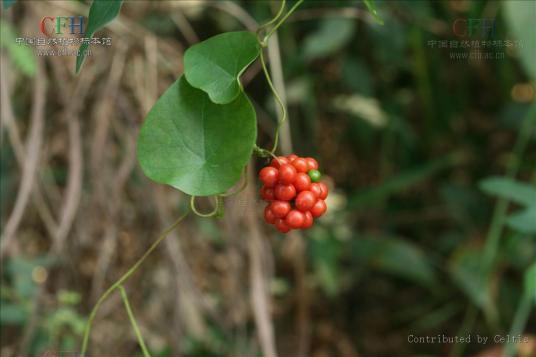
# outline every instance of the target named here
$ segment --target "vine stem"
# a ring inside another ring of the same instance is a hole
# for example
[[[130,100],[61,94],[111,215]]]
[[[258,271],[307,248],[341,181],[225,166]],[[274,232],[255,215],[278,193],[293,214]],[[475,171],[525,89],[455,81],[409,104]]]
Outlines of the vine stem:
[[[287,120],[287,112],[286,107],[274,86],[271,77],[267,68],[263,50],[267,45],[269,39],[272,35],[288,18],[301,4],[305,0],[298,0],[288,12],[281,18],[282,13],[285,6],[285,1],[283,1],[279,11],[274,18],[267,23],[261,26],[257,31],[257,38],[261,47],[260,58],[262,69],[268,84],[281,111],[281,118],[278,122],[277,128],[275,133],[273,149],[269,152],[273,155],[277,149],[279,140],[279,133],[281,125]],[[277,21],[276,25],[267,33],[265,37],[261,40],[259,36],[262,30]]]
[[[287,112],[286,107],[278,93],[275,88],[273,84],[265,62],[263,51],[261,49],[260,55],[261,65],[266,78],[268,84],[280,108],[281,112],[281,118],[278,123],[275,134],[273,147],[269,153],[274,154],[277,148],[279,139],[279,133],[281,125],[286,121],[287,116]]]
[[[119,285],[118,287],[128,315],[132,325],[140,346],[142,350],[144,357],[151,357],[150,353],[149,353],[144,341],[140,330],[130,305],[126,291],[123,285]]]
[[[287,19],[301,4],[304,0],[298,0],[294,5],[279,21],[267,34],[263,40],[264,41],[260,44],[264,47],[265,47],[270,37]]]
[[[191,210],[197,215],[201,217],[207,218],[215,216],[219,214],[220,212],[220,208],[222,204],[221,200],[222,200],[221,196],[211,196],[215,198],[215,202],[216,202],[214,210],[208,213],[202,213],[198,211],[195,204],[195,200],[197,196],[191,196],[190,205]]]
[[[189,213],[189,210],[181,216],[170,226],[165,230],[161,234],[157,239],[142,256],[132,267],[103,293],[93,308],[89,316],[84,333],[84,334],[81,352],[81,357],[85,357],[88,345],[91,328],[93,321],[100,306],[110,295],[114,290],[122,286],[124,282],[130,278],[147,258],[167,236]]]
[[[259,38],[260,33],[266,28],[274,23],[279,19],[283,12],[286,4],[286,0],[282,0],[281,3],[280,8],[278,12],[275,17],[271,19],[271,20],[260,26],[258,28],[256,31],[257,37]],[[263,41],[260,41],[259,39],[259,43],[264,47],[263,45]]]

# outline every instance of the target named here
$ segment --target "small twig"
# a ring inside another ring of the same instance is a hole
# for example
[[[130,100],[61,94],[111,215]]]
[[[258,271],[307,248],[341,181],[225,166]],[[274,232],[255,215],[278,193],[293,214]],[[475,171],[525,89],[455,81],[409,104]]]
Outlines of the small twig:
[[[125,134],[126,138],[126,152],[122,161],[113,177],[115,177],[112,187],[109,212],[111,219],[115,220],[119,218],[124,187],[136,163],[135,148],[135,135],[128,130],[122,130],[114,125],[115,135]],[[106,273],[110,265],[117,246],[116,242],[117,232],[117,223],[110,220],[106,226],[101,251],[97,265],[99,267],[95,273],[92,284],[92,297],[96,298],[101,291],[104,284]],[[118,105],[123,112],[124,110],[122,97]],[[126,116],[131,113],[125,113]]]
[[[96,116],[96,126],[91,145],[91,153],[92,153],[90,165],[96,192],[96,198],[108,203],[105,232],[102,244],[98,255],[97,270],[94,275],[92,282],[92,296],[94,297],[100,294],[110,263],[116,248],[117,232],[117,227],[115,221],[117,219],[120,206],[120,202],[117,191],[108,192],[103,179],[102,164],[106,150],[110,129],[111,115],[115,106],[115,99],[117,96],[120,80],[123,73],[126,57],[126,46],[120,46],[113,58],[109,77],[101,96],[100,104],[95,111]],[[111,201],[108,198],[113,197]]]
[[[264,356],[269,357],[277,357],[273,327],[270,315],[270,310],[267,284],[263,273],[262,262],[262,239],[260,229],[258,225],[258,218],[254,210],[248,209],[246,212],[247,225],[250,236],[248,239],[248,252],[250,263],[250,279],[251,293],[250,297],[255,321],[257,327],[261,348]],[[246,192],[253,202],[255,195],[254,188],[250,185]],[[248,175],[251,182],[254,176],[252,165],[249,165]]]
[[[80,86],[75,91],[73,106],[68,106],[65,118],[68,128],[70,149],[69,154],[69,166],[67,187],[65,193],[65,198],[62,207],[59,225],[56,234],[53,250],[57,252],[61,251],[66,239],[75,219],[81,197],[83,176],[82,172],[83,168],[82,143],[79,118],[78,116],[82,101],[88,91],[89,85],[92,81],[85,76],[80,82]]]
[[[124,134],[124,138],[126,150],[122,161],[114,175],[113,190],[119,197],[121,195],[130,176],[136,166],[136,133],[130,127],[122,128],[114,128],[116,135]],[[130,114],[130,103],[122,101],[125,99],[122,95],[118,100],[118,107],[124,114],[126,116]],[[116,210],[120,210],[118,206]],[[120,197],[116,198],[119,201]],[[125,106],[129,106],[126,109]]]
[[[68,188],[67,188],[62,212],[60,216],[61,221],[59,225],[54,224],[53,230],[49,229],[49,234],[52,240],[52,246],[46,255],[48,259],[54,256],[60,256],[63,249],[63,243],[72,225],[78,204],[76,197],[80,198],[81,184],[75,184],[81,181],[81,158],[76,157],[71,149],[71,153]],[[70,129],[70,136],[71,148],[73,148],[73,142],[81,146],[81,142],[79,128],[77,137],[75,139],[76,129],[76,125],[79,126],[77,115],[89,87],[96,73],[90,71],[86,71],[83,80],[79,81],[75,89],[63,86],[59,96],[64,105],[65,109],[63,117]],[[44,301],[45,289],[45,284],[41,284],[33,299],[32,315],[24,330],[19,355],[23,357],[27,355],[30,344],[41,317],[41,309]],[[68,83],[69,76],[64,67],[60,65],[58,61],[51,61],[53,72],[58,76],[57,83]],[[41,195],[39,189],[39,181],[36,181],[34,196],[43,202],[44,208],[48,208],[44,203],[44,199]],[[71,255],[66,253],[67,260],[74,266]],[[43,210],[43,214],[50,215],[49,219],[53,220],[51,214]],[[24,156],[23,148],[18,156]],[[75,167],[75,173],[71,168]],[[12,128],[16,129],[16,125]]]
[[[257,29],[258,25],[257,21],[246,12],[242,7],[231,1],[212,1],[208,3],[211,6],[227,13],[238,20],[243,25],[250,31],[254,31]]]
[[[130,61],[130,65],[132,68],[132,79],[128,82],[139,106],[143,115],[147,114],[155,102],[156,98],[151,101],[152,92],[145,88],[145,81],[147,80],[145,72],[145,64],[142,56],[138,55],[133,57]]]
[[[145,55],[146,59],[145,68],[143,72],[145,75],[145,88],[144,86],[145,93],[144,97],[146,101],[144,107],[146,114],[150,109],[151,107],[157,99],[158,95],[158,68],[157,57],[158,53],[157,40],[156,38],[150,36],[146,36],[144,41],[145,47]]]
[[[184,14],[178,9],[171,17],[171,18],[185,38],[189,45],[195,44],[195,43],[199,42],[199,38],[196,33],[192,26]]]
[[[0,62],[0,92],[1,112],[2,120],[1,118],[2,127],[7,127],[8,137],[14,152],[17,163],[22,170],[26,159],[25,148],[20,136],[19,130],[15,119],[11,103],[7,81],[8,76],[7,60],[3,59]],[[41,183],[42,177],[38,174],[40,180],[36,181],[32,195],[32,199],[49,235],[52,239],[55,235],[57,230],[57,224],[46,202],[41,189]]]
[[[180,323],[181,317],[180,310],[181,306],[187,306],[189,313],[182,318],[186,322],[187,332],[193,336],[200,338],[205,334],[206,328],[202,313],[206,312],[216,320],[220,320],[214,313],[209,303],[193,281],[193,275],[184,255],[179,236],[176,232],[170,232],[170,238],[165,243],[167,248],[166,252],[174,267],[176,279],[176,289],[178,296],[179,302],[174,306],[176,318]],[[167,195],[164,186],[156,186],[154,193],[154,199],[159,219],[162,225],[168,225],[170,220],[170,214],[169,209],[165,203]],[[180,351],[180,343],[179,338],[175,337],[176,350]],[[173,333],[177,336],[181,335],[180,331]]]
[[[41,77],[44,71],[41,60],[37,58],[37,72],[35,76],[34,83],[33,103],[31,116],[30,127],[26,145],[26,160],[24,164],[21,180],[21,182],[13,210],[6,223],[2,236],[0,247],[0,256],[4,256],[10,249],[14,237],[22,218],[34,185],[37,174],[42,142],[43,138],[46,91],[46,81]]]
[[[305,357],[309,355],[309,349],[311,337],[310,312],[310,299],[308,290],[306,284],[306,250],[305,243],[302,236],[296,233],[290,238],[295,240],[296,248],[293,261],[295,278],[297,285],[297,305],[297,333],[298,337],[297,352],[297,357]]]
[[[119,121],[112,121],[112,125],[114,132],[117,136],[124,136],[126,151],[117,171],[113,174],[114,178],[108,198],[109,204],[109,218],[104,229],[103,242],[101,247],[96,270],[93,278],[91,292],[92,300],[95,300],[102,291],[104,284],[106,275],[117,247],[117,238],[118,232],[116,219],[119,219],[124,187],[131,173],[135,167],[136,162],[135,147],[135,134],[128,128],[119,127]],[[117,106],[124,116],[133,120],[136,116],[126,98],[118,93],[118,97]]]
[[[116,250],[116,239],[118,231],[114,222],[106,222],[103,236],[99,245],[99,251],[95,269],[91,284],[90,302],[94,302],[102,292],[106,278],[106,274],[112,261],[112,258]]]
[[[109,73],[108,80],[97,102],[101,104],[95,109],[94,114],[96,126],[91,145],[91,152],[92,154],[90,163],[92,172],[95,178],[103,176],[101,171],[103,155],[106,150],[107,144],[108,134],[113,108],[117,94],[121,77],[124,69],[126,52],[126,46],[119,46],[119,47],[113,58]]]

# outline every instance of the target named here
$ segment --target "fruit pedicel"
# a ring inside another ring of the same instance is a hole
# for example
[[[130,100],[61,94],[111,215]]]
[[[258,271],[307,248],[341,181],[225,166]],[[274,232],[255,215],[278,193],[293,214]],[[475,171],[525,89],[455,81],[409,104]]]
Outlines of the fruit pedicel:
[[[264,211],[264,218],[267,223],[272,224],[282,233],[286,233],[293,229],[306,229],[312,226],[315,219],[323,215],[327,209],[325,201],[328,194],[327,185],[320,181],[321,175],[318,169],[318,162],[313,158],[302,158],[292,153],[286,157],[282,156],[273,159],[270,165],[263,168],[259,173],[259,178],[264,183],[260,191],[261,198],[268,203]]]

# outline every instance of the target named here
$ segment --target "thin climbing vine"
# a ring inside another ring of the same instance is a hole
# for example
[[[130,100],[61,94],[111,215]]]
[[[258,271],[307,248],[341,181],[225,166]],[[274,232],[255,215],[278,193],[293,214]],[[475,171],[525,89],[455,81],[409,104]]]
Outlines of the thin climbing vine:
[[[122,292],[123,284],[130,279],[147,258],[159,245],[167,236],[174,229],[182,222],[184,218],[188,215],[189,211],[188,211],[181,216],[170,226],[165,230],[162,233],[135,264],[103,293],[97,301],[90,314],[84,333],[81,351],[81,356],[84,357],[87,351],[92,324],[100,306],[111,294],[117,290],[123,293],[122,294],[123,301],[125,301],[125,305],[129,302],[126,293]],[[127,309],[130,319],[135,322],[134,315]],[[137,335],[141,346],[144,346],[143,340],[140,339],[142,335],[138,334]]]
[[[141,349],[144,356],[150,356],[126,292],[124,285],[134,274],[148,257],[177,225],[191,212],[201,217],[218,217],[223,215],[223,198],[241,193],[247,185],[246,167],[252,155],[274,158],[277,162],[282,162],[275,155],[278,146],[279,128],[287,117],[286,109],[272,82],[263,53],[270,38],[275,32],[304,1],[299,0],[285,13],[286,1],[283,0],[277,13],[272,19],[260,26],[255,33],[244,31],[221,33],[189,48],[184,55],[184,74],[173,83],[156,102],[148,114],[140,131],[137,146],[137,157],[145,175],[157,182],[169,185],[191,196],[189,210],[163,232],[136,263],[101,295],[90,313],[82,341],[81,356],[86,356],[93,322],[102,303],[114,292],[119,292]],[[266,80],[283,114],[278,123],[271,151],[256,146],[257,132],[256,113],[240,82],[240,76],[259,57]],[[208,213],[200,212],[196,205],[196,198],[210,195],[214,201],[214,209]],[[239,182],[243,176],[243,183],[234,191],[229,190]],[[105,18],[97,24],[103,26],[112,19]],[[122,1],[116,1],[114,7],[118,11]],[[83,57],[77,63],[77,72],[82,65]],[[102,7],[100,1],[95,1],[91,8],[97,4]]]

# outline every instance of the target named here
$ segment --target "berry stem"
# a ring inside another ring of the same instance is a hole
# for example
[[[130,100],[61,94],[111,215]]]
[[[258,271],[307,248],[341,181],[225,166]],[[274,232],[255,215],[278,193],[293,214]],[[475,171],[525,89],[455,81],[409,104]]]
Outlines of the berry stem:
[[[255,146],[254,149],[254,153],[260,157],[271,157],[279,161],[278,157],[271,151]]]

